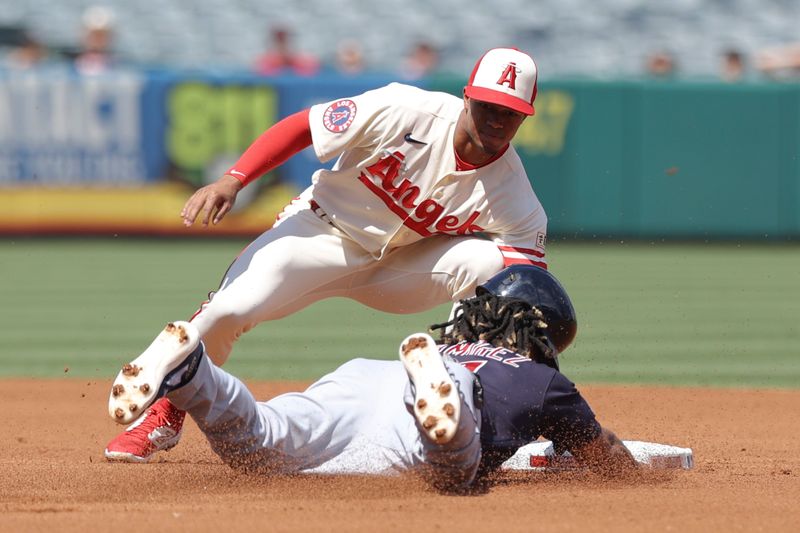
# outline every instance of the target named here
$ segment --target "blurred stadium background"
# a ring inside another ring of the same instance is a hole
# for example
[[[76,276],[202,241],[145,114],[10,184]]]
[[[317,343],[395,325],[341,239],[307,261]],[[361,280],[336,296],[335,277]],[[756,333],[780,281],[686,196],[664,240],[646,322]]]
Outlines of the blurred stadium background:
[[[184,230],[176,214],[193,189],[218,177],[263,129],[295,110],[397,80],[458,95],[475,60],[487,47],[515,45],[535,55],[541,74],[536,117],[527,121],[514,142],[550,218],[549,262],[578,303],[582,331],[569,359],[570,376],[596,381],[768,386],[799,385],[800,247],[800,2],[789,0],[677,0],[666,4],[641,0],[497,1],[235,0],[169,1],[0,0],[0,324],[0,373],[8,375],[74,375],[106,377],[123,357],[138,351],[167,320],[188,316],[244,244],[271,224],[280,208],[307,184],[318,163],[309,149],[247,189],[234,213],[215,231]],[[440,319],[442,309],[411,318],[380,315],[347,302],[324,302],[278,323],[264,325],[243,338],[231,368],[253,377],[309,379],[353,355],[393,357],[397,332],[421,328]],[[292,67],[278,65],[290,55]]]
[[[571,74],[607,77],[641,74],[647,54],[660,50],[671,52],[686,75],[717,76],[721,52],[732,47],[751,57],[764,49],[799,40],[800,4],[793,0],[675,0],[671,2],[649,2],[645,0],[563,0],[557,3],[541,0],[438,0],[432,3],[421,0],[221,0],[142,0],[137,2],[84,0],[1,0],[0,24],[28,28],[42,41],[55,48],[78,48],[84,10],[93,5],[108,5],[114,12],[115,48],[123,56],[134,63],[206,68],[212,66],[248,68],[265,46],[269,28],[278,24],[293,30],[298,47],[333,65],[338,42],[352,38],[362,43],[368,64],[381,71],[394,72],[417,41],[430,41],[441,53],[442,69],[460,74],[468,71],[478,55],[499,42],[512,43],[535,52],[544,78]]]

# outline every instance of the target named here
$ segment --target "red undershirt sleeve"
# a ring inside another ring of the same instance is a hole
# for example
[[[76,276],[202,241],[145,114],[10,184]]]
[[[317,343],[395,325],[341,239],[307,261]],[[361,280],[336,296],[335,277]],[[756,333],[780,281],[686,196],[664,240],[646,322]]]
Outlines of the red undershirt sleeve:
[[[294,155],[312,144],[312,139],[309,121],[310,109],[306,109],[283,119],[269,128],[254,141],[227,173],[246,185],[268,172],[279,166]]]

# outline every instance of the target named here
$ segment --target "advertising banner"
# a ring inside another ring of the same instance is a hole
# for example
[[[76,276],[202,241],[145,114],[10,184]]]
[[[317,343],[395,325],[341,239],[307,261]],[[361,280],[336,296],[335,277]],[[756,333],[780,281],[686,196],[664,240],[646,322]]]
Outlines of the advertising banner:
[[[48,70],[0,72],[0,197],[4,206],[0,213],[0,234],[34,234],[253,235],[269,228],[282,208],[310,183],[313,172],[322,166],[310,148],[287,161],[282,167],[253,183],[240,193],[235,207],[223,225],[212,229],[182,227],[177,213],[194,190],[218,179],[262,132],[282,118],[311,105],[374,88],[390,81],[382,78],[342,79],[337,77],[309,79],[290,77],[265,78],[244,73],[193,73],[169,71],[117,71],[99,76],[80,76],[69,70]]]
[[[270,227],[280,210],[308,185],[315,170],[322,167],[310,147],[243,190],[225,223],[212,229],[186,228],[180,223],[179,210],[195,190],[218,179],[262,132],[280,119],[312,105],[358,94],[393,81],[381,76],[262,77],[243,72],[117,71],[95,76],[80,76],[69,70],[0,71],[0,235],[86,234],[191,235],[254,235]],[[549,234],[588,238],[617,236],[641,238],[793,238],[800,234],[800,84],[677,82],[563,80],[540,83],[535,116],[523,122],[513,142],[549,217]],[[460,96],[466,80],[459,78],[432,78],[424,86]]]

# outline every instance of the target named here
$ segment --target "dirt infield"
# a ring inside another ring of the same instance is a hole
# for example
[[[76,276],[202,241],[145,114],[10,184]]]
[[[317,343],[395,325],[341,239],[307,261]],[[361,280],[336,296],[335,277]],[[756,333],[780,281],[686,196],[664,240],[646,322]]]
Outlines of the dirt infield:
[[[313,477],[266,479],[234,473],[215,457],[194,424],[189,421],[182,444],[148,465],[108,464],[102,457],[103,446],[119,429],[105,413],[108,382],[67,379],[61,380],[0,380],[3,396],[2,465],[0,469],[0,531],[215,531],[363,531],[386,530],[435,531],[729,531],[800,531],[800,391],[749,391],[630,387],[583,387],[584,392],[601,420],[625,439],[652,441],[692,447],[696,455],[694,471],[647,471],[634,478],[604,483],[586,474],[509,473],[480,493],[469,496],[436,495],[413,478]],[[264,398],[289,390],[299,390],[301,384],[251,383],[257,397]]]

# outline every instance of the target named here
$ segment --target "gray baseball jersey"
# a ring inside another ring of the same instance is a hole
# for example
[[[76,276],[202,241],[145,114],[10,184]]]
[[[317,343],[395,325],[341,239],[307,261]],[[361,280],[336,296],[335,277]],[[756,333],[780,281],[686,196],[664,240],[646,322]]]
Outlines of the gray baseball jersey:
[[[284,394],[265,402],[257,402],[242,382],[204,358],[194,378],[185,386],[167,394],[172,403],[188,411],[208,439],[215,452],[229,465],[266,473],[314,472],[319,473],[380,474],[413,470],[434,465],[439,476],[472,480],[481,469],[488,473],[514,454],[516,449],[543,436],[553,440],[559,452],[581,446],[598,436],[600,428],[591,409],[569,380],[553,369],[507,350],[482,343],[463,343],[452,346],[439,346],[445,365],[460,393],[461,414],[454,438],[445,445],[437,445],[421,435],[413,415],[413,398],[405,369],[400,362],[354,358],[301,392]]]

